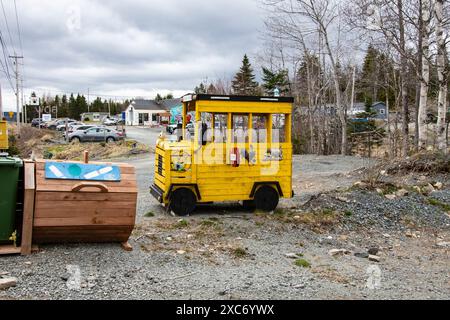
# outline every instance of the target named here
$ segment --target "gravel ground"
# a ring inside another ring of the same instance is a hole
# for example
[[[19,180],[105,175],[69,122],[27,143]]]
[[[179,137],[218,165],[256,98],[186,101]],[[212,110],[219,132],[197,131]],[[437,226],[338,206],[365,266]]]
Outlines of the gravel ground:
[[[386,199],[377,193],[349,187],[362,178],[353,170],[371,165],[369,161],[357,158],[304,156],[296,158],[294,166],[297,198],[283,201],[274,215],[246,213],[237,203],[203,206],[191,217],[181,220],[167,216],[148,193],[152,178],[153,159],[141,158],[131,161],[136,166],[139,188],[138,221],[130,243],[135,249],[131,252],[124,252],[118,244],[63,245],[41,246],[40,252],[28,257],[13,256],[0,258],[0,272],[18,278],[18,285],[0,293],[0,298],[11,299],[447,299],[450,295],[450,269],[449,248],[438,244],[450,241],[449,218],[444,209],[424,203],[425,196],[412,195],[393,200]],[[379,262],[357,257],[353,253],[365,253],[372,248],[378,249]],[[431,194],[437,200],[449,203],[450,192],[444,186],[444,190]],[[423,217],[420,225],[401,218],[409,212],[415,217]],[[350,252],[330,257],[329,250],[342,248]],[[308,213],[313,208],[324,211],[317,214]]]

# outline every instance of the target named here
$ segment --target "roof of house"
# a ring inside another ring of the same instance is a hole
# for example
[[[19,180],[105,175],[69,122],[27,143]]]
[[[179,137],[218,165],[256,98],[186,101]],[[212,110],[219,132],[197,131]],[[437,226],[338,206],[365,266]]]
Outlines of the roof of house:
[[[166,110],[162,105],[153,100],[136,99],[131,102],[130,106],[137,110],[142,110],[157,111]]]
[[[160,110],[168,111],[174,107],[178,106],[182,104],[181,99],[171,99],[159,101],[153,100],[136,99],[131,102],[130,106],[137,110],[162,111]]]

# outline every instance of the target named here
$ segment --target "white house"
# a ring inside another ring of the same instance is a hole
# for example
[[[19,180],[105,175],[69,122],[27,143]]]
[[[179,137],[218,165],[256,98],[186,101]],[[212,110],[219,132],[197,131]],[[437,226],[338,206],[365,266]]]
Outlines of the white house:
[[[153,100],[136,99],[132,101],[128,107],[125,112],[125,119],[126,125],[135,126],[150,126],[159,125],[162,119],[167,117],[168,111],[162,103],[159,103]]]

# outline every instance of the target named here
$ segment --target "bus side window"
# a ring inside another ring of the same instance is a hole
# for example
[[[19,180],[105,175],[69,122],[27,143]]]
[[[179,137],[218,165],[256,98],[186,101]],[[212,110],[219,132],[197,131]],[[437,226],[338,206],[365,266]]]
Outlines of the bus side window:
[[[214,117],[214,142],[217,143],[224,143],[227,141],[227,137],[228,123],[227,125],[228,119],[228,115],[226,114],[215,114]]]
[[[253,118],[252,125],[253,130],[252,134],[252,142],[255,143],[267,143],[267,120],[268,116],[266,115],[260,115],[254,114],[252,118]]]
[[[272,117],[272,142],[275,143],[284,143],[287,141],[286,138],[286,115],[284,114],[273,114]]]
[[[249,116],[247,115],[235,114],[233,116],[233,142],[236,143],[247,143],[249,139],[248,138]]]
[[[199,139],[201,143],[201,145],[205,146],[208,143],[212,142],[212,137],[213,137],[212,133],[213,115],[210,113],[201,113],[201,123],[199,127],[200,131],[200,135]]]

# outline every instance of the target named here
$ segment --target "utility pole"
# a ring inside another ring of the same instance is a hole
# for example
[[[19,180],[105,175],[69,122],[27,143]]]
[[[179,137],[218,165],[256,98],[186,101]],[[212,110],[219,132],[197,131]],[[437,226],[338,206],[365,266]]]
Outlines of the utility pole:
[[[90,111],[90,88],[88,88],[88,104],[87,102],[88,108],[88,114]]]
[[[17,130],[18,136],[20,136],[20,123],[21,125],[20,116],[20,99],[19,92],[20,94],[19,87],[19,68],[18,59],[23,59],[23,56],[19,56],[15,55],[14,56],[10,56],[10,58],[14,59],[15,63],[16,87],[16,112],[17,112],[16,116]]]

